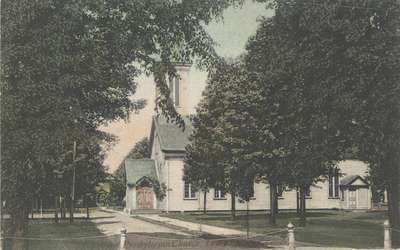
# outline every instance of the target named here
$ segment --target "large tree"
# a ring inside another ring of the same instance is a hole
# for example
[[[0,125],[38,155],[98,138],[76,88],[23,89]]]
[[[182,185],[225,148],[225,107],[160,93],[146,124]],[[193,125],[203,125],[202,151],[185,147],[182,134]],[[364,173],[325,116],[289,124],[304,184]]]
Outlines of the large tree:
[[[63,159],[66,148],[71,148],[70,137],[77,142],[89,131],[94,130],[108,121],[124,118],[133,110],[143,107],[144,101],[130,98],[136,91],[135,77],[143,72],[152,73],[156,70],[162,71],[155,75],[156,83],[164,95],[168,96],[163,77],[164,73],[170,71],[170,62],[188,60],[194,57],[198,57],[203,66],[215,59],[212,41],[203,28],[212,18],[220,16],[223,9],[239,1],[229,0],[211,1],[118,1],[114,0],[100,1],[68,1],[56,0],[36,1],[18,0],[16,1],[3,1],[1,10],[2,64],[2,112],[1,116],[2,148],[2,192],[11,208],[15,235],[19,238],[23,234],[28,203],[35,187],[42,186],[39,167],[50,174]],[[176,120],[180,120],[176,111],[161,101],[157,102],[164,112]],[[155,67],[156,56],[168,67],[163,68]],[[21,247],[15,244],[16,249]]]
[[[296,181],[303,179],[307,185],[315,178],[309,178],[322,172],[331,160],[342,159],[347,148],[359,148],[358,158],[370,164],[371,174],[378,175],[385,183],[390,196],[393,200],[389,202],[390,221],[394,225],[398,224],[398,176],[399,166],[395,163],[399,146],[399,86],[399,42],[398,27],[399,5],[394,1],[363,1],[357,4],[344,2],[323,2],[318,1],[308,2],[292,0],[273,1],[276,15],[272,19],[264,21],[250,45],[251,68],[265,76],[265,82],[274,81],[268,85],[279,87],[281,92],[288,92],[289,113],[279,112],[282,120],[287,120],[287,134],[291,137],[285,151],[291,162]],[[279,102],[276,107],[283,107]]]
[[[230,193],[232,202],[231,207],[233,219],[235,216],[235,205],[236,197],[248,192],[247,180],[251,177],[253,184],[255,177],[255,165],[254,138],[256,134],[255,124],[257,108],[257,103],[254,95],[257,91],[249,86],[250,82],[255,82],[243,69],[240,63],[228,63],[221,60],[210,72],[206,89],[203,93],[203,98],[197,109],[197,113],[193,120],[194,133],[191,137],[191,143],[187,148],[185,171],[185,179],[197,183],[199,187],[205,190],[211,187]]]
[[[230,175],[225,170],[225,166],[230,164],[230,159],[229,152],[222,144],[220,117],[224,115],[223,106],[221,102],[224,92],[222,84],[216,86],[212,81],[208,81],[200,102],[196,109],[196,115],[192,117],[193,132],[190,138],[190,143],[186,148],[186,153],[184,171],[184,179],[192,183],[200,190],[205,191],[204,199],[209,188],[214,188],[222,191],[231,193],[232,203],[232,215],[234,218],[235,212],[235,194],[229,184]],[[206,200],[204,202],[204,213],[206,210]]]

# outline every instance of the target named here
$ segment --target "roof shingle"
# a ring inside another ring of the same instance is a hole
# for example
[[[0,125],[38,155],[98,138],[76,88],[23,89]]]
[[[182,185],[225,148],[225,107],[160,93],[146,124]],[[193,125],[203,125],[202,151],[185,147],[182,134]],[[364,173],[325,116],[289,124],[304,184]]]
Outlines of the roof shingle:
[[[189,143],[189,137],[192,132],[192,125],[189,117],[183,117],[185,124],[185,128],[184,130],[172,122],[168,122],[166,118],[162,116],[153,116],[153,122],[156,132],[160,139],[160,145],[162,151],[175,151],[184,152],[186,147]]]
[[[127,185],[134,185],[143,177],[147,177],[152,179],[157,178],[157,176],[155,167],[155,161],[151,159],[126,159],[125,161],[125,165],[126,177]]]

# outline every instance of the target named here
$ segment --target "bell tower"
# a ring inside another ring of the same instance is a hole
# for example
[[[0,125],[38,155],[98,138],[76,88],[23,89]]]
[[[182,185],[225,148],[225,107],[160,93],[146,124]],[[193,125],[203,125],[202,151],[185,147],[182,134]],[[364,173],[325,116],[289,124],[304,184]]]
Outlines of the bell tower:
[[[189,64],[176,64],[175,67],[177,75],[176,77],[167,77],[167,84],[170,91],[170,97],[173,102],[177,112],[183,116],[189,115],[189,109],[188,105],[189,99],[189,76],[191,65]],[[160,93],[156,87],[156,97]]]

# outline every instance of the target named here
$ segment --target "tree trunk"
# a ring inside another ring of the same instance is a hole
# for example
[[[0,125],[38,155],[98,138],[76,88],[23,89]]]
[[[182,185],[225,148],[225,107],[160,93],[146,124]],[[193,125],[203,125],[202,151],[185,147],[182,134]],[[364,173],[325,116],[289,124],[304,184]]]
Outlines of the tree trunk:
[[[70,205],[69,208],[69,222],[72,223],[73,223],[74,217],[73,212],[74,206],[72,198],[69,199],[70,204],[68,205]]]
[[[26,218],[28,214],[28,210],[25,206],[21,208],[16,208],[11,210],[12,212],[11,217],[12,215],[13,235],[16,238],[12,240],[12,244],[11,249],[14,250],[20,250],[24,249],[24,240],[17,238],[20,238],[24,236],[25,230],[27,223]]]
[[[89,210],[89,199],[87,195],[85,197],[86,211],[86,219],[89,220],[90,219]]]
[[[207,204],[207,191],[204,191],[204,195],[203,200],[204,198],[203,203],[203,214],[206,214],[207,212],[206,206]]]
[[[300,202],[299,191],[296,191],[296,211],[297,215],[300,215]]]
[[[62,210],[62,219],[66,219],[66,197],[64,196],[62,200],[62,204],[61,208]]]
[[[399,228],[400,226],[400,221],[399,194],[399,184],[394,180],[389,184],[387,188],[388,208],[388,214],[390,225],[393,227]]]
[[[279,200],[278,195],[275,195],[275,212],[274,210],[275,215],[278,215],[279,211]],[[275,189],[277,192],[277,185]]]
[[[35,206],[34,202],[35,204],[35,198],[32,198],[32,202],[31,213],[31,219],[34,219]]]
[[[276,225],[276,207],[277,191],[276,187],[277,187],[275,183],[270,182],[270,212],[269,221],[270,225]]]
[[[305,185],[301,185],[300,188],[300,226],[304,227],[305,225],[306,227],[306,190]]]
[[[64,219],[65,218],[63,206],[64,206],[64,200],[62,196],[61,195],[60,204],[60,213],[61,219]]]
[[[54,217],[55,223],[58,223],[59,222],[58,213],[58,196],[55,196],[55,207],[54,212],[55,210]]]
[[[231,214],[232,220],[235,220],[236,218],[236,198],[235,198],[236,196],[234,191],[232,191],[231,194]]]
[[[40,201],[40,213],[42,219],[43,217],[43,201],[41,196]]]
[[[36,198],[35,203],[35,209],[36,207],[35,211],[38,215],[40,213],[39,202],[40,202],[39,198]]]
[[[249,215],[249,201],[246,201],[246,221],[247,237],[248,240],[249,236],[249,231],[250,229],[249,218],[250,220]]]
[[[60,220],[61,220],[63,215],[61,214],[63,213],[62,208],[62,202],[61,195],[58,196],[59,204],[59,209],[58,207],[60,215]]]

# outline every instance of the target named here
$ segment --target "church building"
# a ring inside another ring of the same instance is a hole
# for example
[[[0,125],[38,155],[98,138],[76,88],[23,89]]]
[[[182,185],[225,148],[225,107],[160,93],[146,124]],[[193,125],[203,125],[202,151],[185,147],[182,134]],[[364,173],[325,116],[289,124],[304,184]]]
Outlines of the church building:
[[[125,159],[126,181],[126,203],[125,212],[131,214],[137,212],[144,212],[195,211],[202,210],[204,195],[199,191],[194,190],[190,183],[186,183],[183,179],[185,148],[192,130],[188,117],[189,113],[188,101],[190,85],[189,81],[190,65],[181,64],[176,66],[179,77],[169,80],[169,86],[171,93],[171,97],[177,110],[185,119],[186,127],[184,131],[176,125],[167,121],[163,116],[153,116],[150,135],[151,153],[151,159]],[[356,160],[347,160],[339,163],[336,169],[330,173],[326,180],[320,182],[310,188],[307,197],[307,209],[371,209],[371,187],[366,180],[367,172],[367,164]],[[268,184],[260,183],[254,183],[253,196],[249,203],[249,210],[266,210],[270,209],[269,196],[270,190]],[[216,211],[230,210],[231,202],[231,196],[220,190],[211,189],[207,195],[207,210]],[[291,190],[278,187],[279,209],[296,209],[298,194],[296,190]],[[155,190],[156,183],[166,187],[164,199],[157,199]],[[246,210],[246,204],[240,202],[237,197],[236,210]]]

